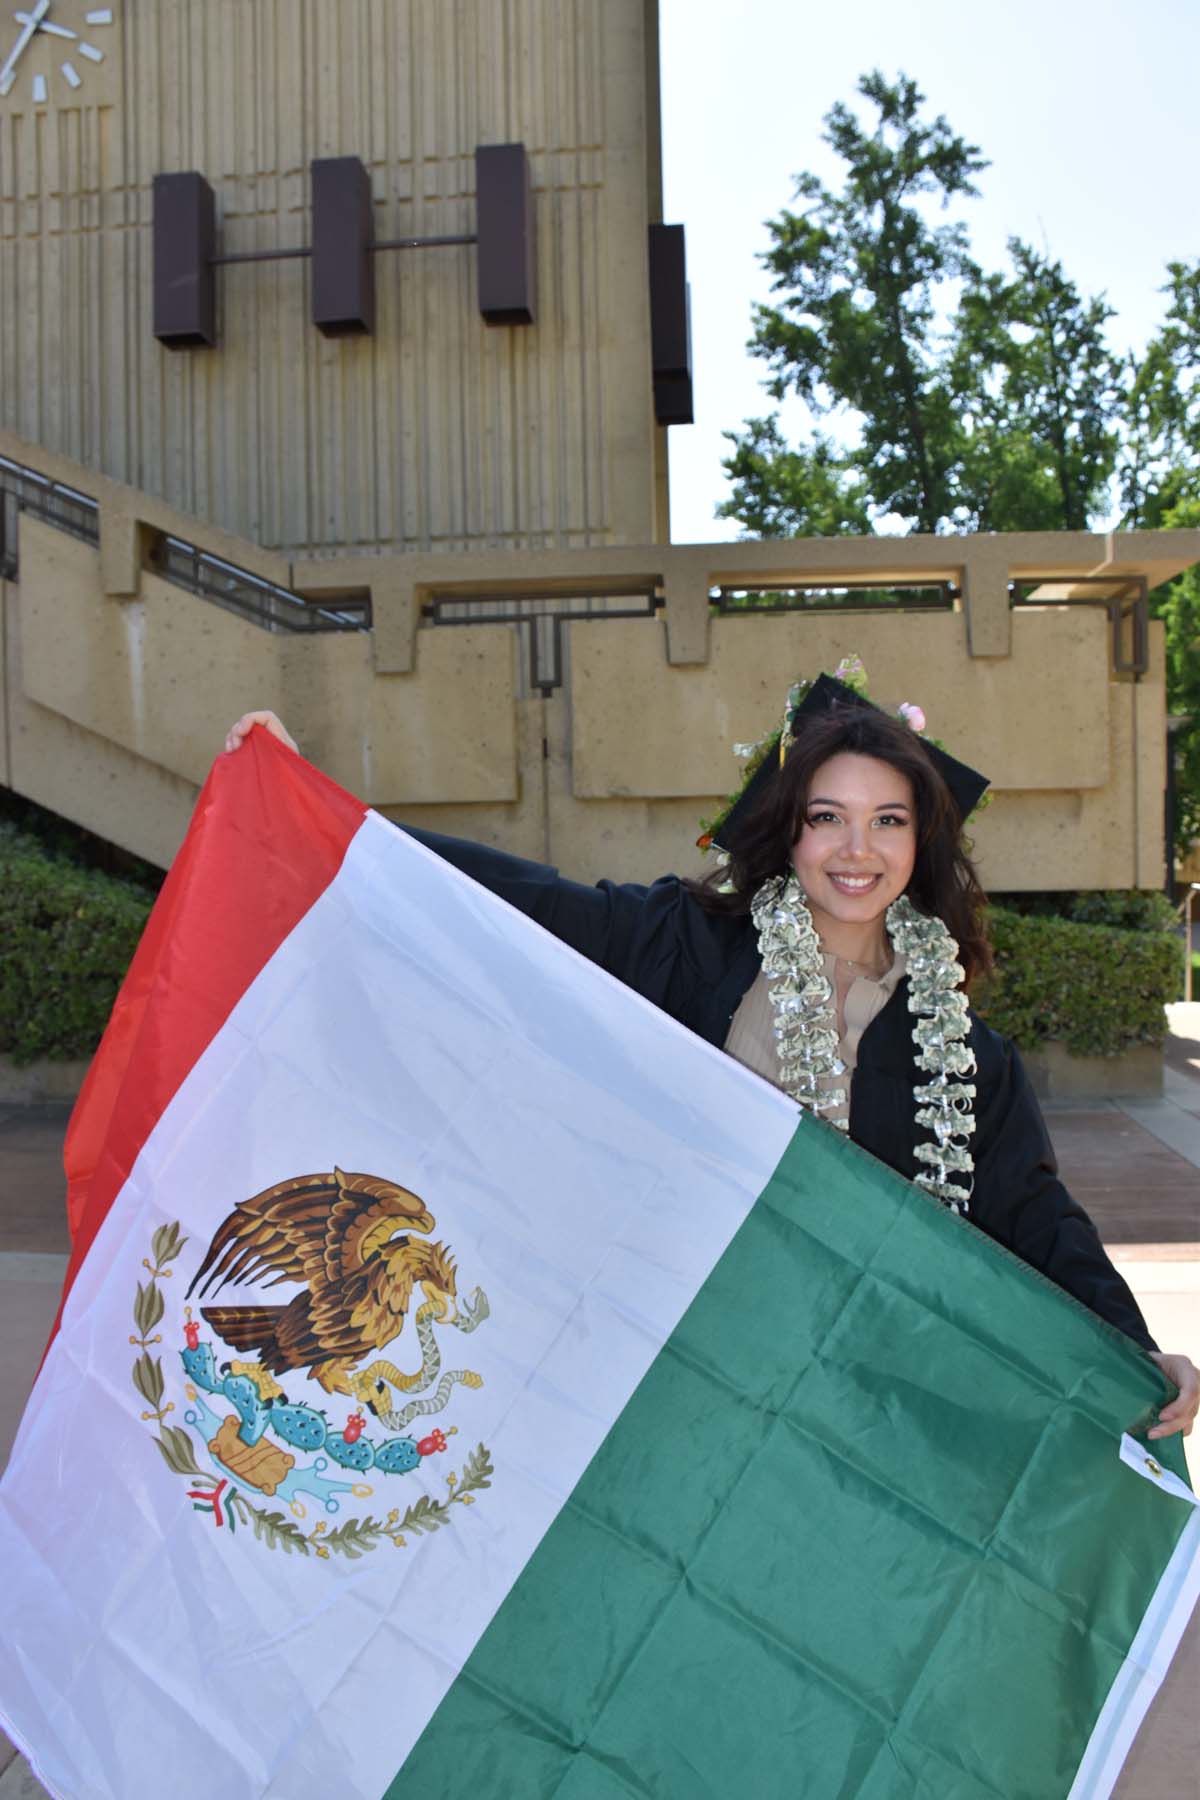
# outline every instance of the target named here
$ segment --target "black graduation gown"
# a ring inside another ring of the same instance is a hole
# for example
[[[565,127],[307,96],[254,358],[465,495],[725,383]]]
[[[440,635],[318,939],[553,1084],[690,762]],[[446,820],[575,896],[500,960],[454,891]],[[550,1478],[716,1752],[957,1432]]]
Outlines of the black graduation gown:
[[[761,967],[756,934],[749,918],[708,913],[674,875],[648,885],[602,882],[593,887],[567,880],[554,869],[462,840],[414,829],[410,834],[719,1048],[724,1044],[735,1010]],[[1108,1258],[1090,1219],[1058,1180],[1056,1161],[1036,1099],[1016,1048],[972,1013],[970,1042],[977,1058],[975,1176],[969,1221],[1147,1349],[1156,1348],[1131,1292]],[[918,1081],[905,979],[861,1037],[851,1090],[850,1137],[909,1180],[916,1174],[913,1086]]]

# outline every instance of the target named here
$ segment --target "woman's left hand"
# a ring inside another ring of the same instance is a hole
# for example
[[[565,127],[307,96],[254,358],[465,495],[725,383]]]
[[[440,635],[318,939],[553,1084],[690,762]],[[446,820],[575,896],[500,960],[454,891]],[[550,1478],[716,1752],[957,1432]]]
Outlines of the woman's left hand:
[[[1151,1352],[1153,1359],[1179,1390],[1178,1397],[1160,1410],[1157,1423],[1146,1433],[1148,1438],[1153,1439],[1165,1437],[1181,1431],[1185,1437],[1190,1434],[1200,1403],[1200,1373],[1186,1355]]]

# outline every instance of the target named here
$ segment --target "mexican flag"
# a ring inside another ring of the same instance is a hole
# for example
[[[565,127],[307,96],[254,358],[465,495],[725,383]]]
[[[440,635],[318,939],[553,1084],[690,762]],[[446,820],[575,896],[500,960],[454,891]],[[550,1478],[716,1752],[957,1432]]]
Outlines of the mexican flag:
[[[1200,1582],[1200,1522],[1175,1438],[1148,1451],[1138,1437],[1164,1392],[1141,1351],[1027,1267],[257,732],[214,769],[114,1012],[70,1129],[67,1158],[76,1246],[64,1306],[0,1490],[0,1720],[53,1794],[77,1800],[381,1800],[381,1796],[794,1796],[984,1800],[1106,1795],[1182,1630]]]

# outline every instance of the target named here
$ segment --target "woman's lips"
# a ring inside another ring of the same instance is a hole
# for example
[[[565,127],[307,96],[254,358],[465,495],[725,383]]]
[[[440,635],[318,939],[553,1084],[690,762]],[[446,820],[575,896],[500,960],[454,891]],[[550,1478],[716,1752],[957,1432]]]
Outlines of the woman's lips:
[[[879,874],[863,876],[827,872],[827,878],[838,891],[849,896],[856,896],[864,894],[872,890],[882,878]]]

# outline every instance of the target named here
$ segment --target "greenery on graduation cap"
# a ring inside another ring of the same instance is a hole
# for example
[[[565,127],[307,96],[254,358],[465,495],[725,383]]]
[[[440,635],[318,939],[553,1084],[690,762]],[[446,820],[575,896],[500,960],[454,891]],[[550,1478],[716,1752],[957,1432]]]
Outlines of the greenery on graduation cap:
[[[973,257],[967,225],[956,213],[977,194],[976,177],[989,165],[979,148],[929,112],[915,81],[874,72],[859,81],[860,111],[840,101],[827,113],[825,137],[845,171],[836,188],[809,172],[796,177],[795,204],[767,223],[771,242],[764,255],[776,301],[755,306],[750,350],[765,363],[771,398],[800,397],[812,421],[806,439],[789,443],[777,411],[746,422],[724,464],[733,490],[720,512],[761,536],[859,534],[881,526],[925,532],[1085,529],[1104,519],[1137,528],[1200,524],[1200,262],[1168,264],[1163,323],[1140,355],[1118,355],[1108,335],[1113,310],[1102,296],[1085,296],[1053,255],[1013,237],[1006,269],[985,272]],[[1200,576],[1191,571],[1153,597],[1167,628],[1169,706],[1200,719]],[[1200,835],[1200,722],[1180,732],[1180,844]]]

